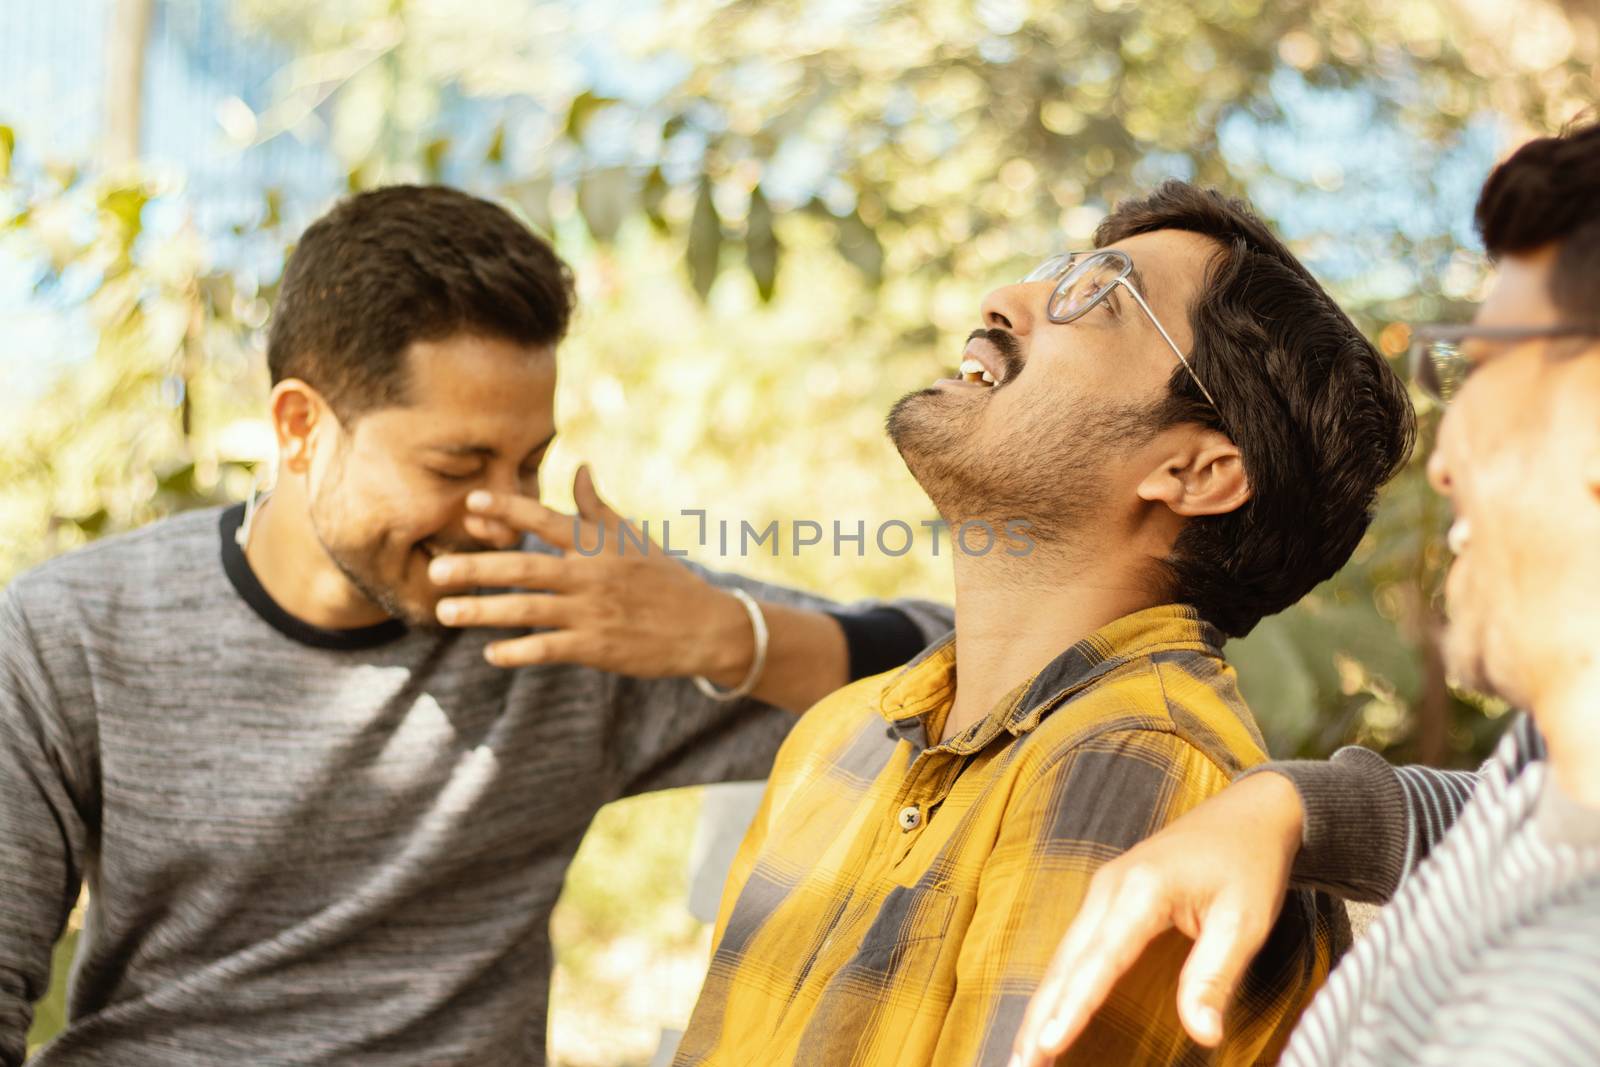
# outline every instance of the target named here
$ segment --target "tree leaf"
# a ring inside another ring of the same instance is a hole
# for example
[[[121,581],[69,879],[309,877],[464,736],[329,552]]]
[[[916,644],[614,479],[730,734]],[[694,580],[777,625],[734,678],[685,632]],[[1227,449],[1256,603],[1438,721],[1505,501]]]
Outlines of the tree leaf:
[[[260,227],[265,228],[274,228],[281,224],[283,217],[283,193],[281,187],[273,186],[265,190],[264,197],[264,212]]]
[[[149,199],[147,191],[140,185],[131,184],[117,186],[104,193],[100,200],[100,208],[116,220],[122,231],[121,240],[130,245],[142,230],[142,211]]]
[[[503,122],[496,124],[494,133],[485,152],[484,159],[486,163],[496,165],[503,163],[505,148],[505,126]]]
[[[663,204],[670,188],[663,175],[659,166],[652,167],[645,180],[640,195],[641,207],[651,225],[658,233],[665,234],[670,231],[670,226],[662,210]]]
[[[422,163],[425,176],[431,182],[439,182],[442,177],[445,158],[450,147],[451,143],[449,138],[440,137],[429,141],[423,149]]]
[[[586,90],[575,97],[570,104],[565,129],[565,135],[575,141],[581,140],[586,127],[595,114],[619,102],[618,100]]]
[[[752,192],[747,221],[746,254],[749,268],[762,302],[770,302],[774,294],[780,250],[780,245],[773,228],[774,216],[769,203],[758,185]]]
[[[858,213],[852,212],[849,216],[839,219],[836,225],[836,243],[842,256],[864,274],[872,286],[877,287],[883,281],[884,251],[876,233],[863,221]]]
[[[549,203],[553,185],[552,179],[548,175],[519,182],[507,187],[507,193],[525,222],[542,233],[549,234],[553,233],[553,217]]]
[[[703,301],[707,298],[718,273],[722,240],[722,223],[713,200],[711,181],[704,177],[700,184],[696,203],[691,220],[688,239],[687,260],[691,281],[696,292]]]
[[[1248,636],[1230,641],[1225,655],[1238,673],[1240,690],[1261,728],[1271,754],[1282,757],[1297,754],[1317,732],[1320,689],[1282,615],[1263,619]]]
[[[10,175],[11,163],[15,147],[15,133],[12,127],[5,125],[0,125],[0,180],[7,180]]]
[[[627,212],[632,203],[631,178],[627,168],[611,167],[583,174],[577,189],[578,206],[591,233],[598,242],[607,243],[614,239]]]

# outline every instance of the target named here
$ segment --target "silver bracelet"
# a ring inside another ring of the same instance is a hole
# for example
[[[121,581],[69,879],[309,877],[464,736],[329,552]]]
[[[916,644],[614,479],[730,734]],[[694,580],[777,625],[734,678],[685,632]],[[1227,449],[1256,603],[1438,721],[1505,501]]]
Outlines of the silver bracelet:
[[[754,598],[741,589],[734,588],[727,590],[739,600],[748,613],[754,634],[755,652],[750,669],[743,681],[735,689],[722,690],[704,676],[696,675],[692,679],[700,692],[710,699],[722,702],[729,702],[748,696],[758,683],[764,670],[769,647],[769,632],[763,612]]]

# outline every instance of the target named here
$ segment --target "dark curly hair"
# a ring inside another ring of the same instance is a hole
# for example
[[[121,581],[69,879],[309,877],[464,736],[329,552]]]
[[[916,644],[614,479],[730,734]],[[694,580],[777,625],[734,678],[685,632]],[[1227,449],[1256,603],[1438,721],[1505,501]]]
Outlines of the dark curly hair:
[[[1491,172],[1480,194],[1475,213],[1476,226],[1491,257],[1528,253],[1553,242],[1561,242],[1551,276],[1551,299],[1568,322],[1600,329],[1600,303],[1595,297],[1600,290],[1600,122],[1573,127],[1561,136],[1530,140]]]
[[[406,402],[408,379],[404,355],[411,344],[466,333],[504,338],[523,345],[554,346],[565,335],[575,301],[571,271],[548,244],[500,206],[447,187],[396,185],[353,196],[340,203],[305,230],[286,267],[269,335],[268,362],[273,383],[295,377],[315,387],[347,422],[371,410]]]
[[[1243,636],[1262,618],[1291,605],[1345,564],[1371,522],[1378,490],[1404,466],[1413,447],[1416,417],[1403,382],[1300,262],[1243,202],[1181,182],[1169,180],[1148,196],[1120,203],[1095,232],[1097,247],[1155,230],[1177,229],[1202,234],[1219,245],[1189,316],[1195,341],[1189,359],[1221,410],[1212,409],[1183,368],[1175,368],[1159,423],[1197,422],[1227,433],[1239,448],[1252,489],[1252,499],[1234,512],[1188,520],[1166,562],[1172,598],[1188,603],[1230,636]]]

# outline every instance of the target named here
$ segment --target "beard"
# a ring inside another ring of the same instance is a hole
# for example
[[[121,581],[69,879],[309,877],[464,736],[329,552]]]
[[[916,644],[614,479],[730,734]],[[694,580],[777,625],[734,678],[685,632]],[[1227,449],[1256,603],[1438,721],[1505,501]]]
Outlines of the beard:
[[[326,527],[338,525],[327,521],[323,500],[313,500],[310,512],[310,522],[315,537],[329,559],[351,585],[363,596],[393,618],[403,621],[410,628],[435,628],[440,626],[432,610],[422,606],[408,603],[391,582],[383,577],[380,560],[382,545],[356,547],[340,543],[325,533]]]
[[[332,547],[317,529],[316,536],[331,561],[356,590],[391,617],[402,621],[410,628],[442,628],[433,613],[405,602],[395,590],[380,579],[371,553],[356,553]]]
[[[444,629],[435,616],[436,600],[419,600],[416,594],[407,595],[402,583],[415,545],[386,540],[381,531],[362,534],[376,508],[356,504],[362,495],[346,484],[347,458],[342,441],[327,477],[312,489],[308,515],[312,532],[327,557],[357,592],[392,618],[418,629]],[[436,538],[429,540],[445,551],[458,552],[482,550],[479,545],[443,544]],[[396,559],[392,573],[385,568],[386,554]]]
[[[1110,405],[1087,398],[1042,410],[1036,407],[1014,422],[1002,439],[983,441],[981,433],[988,400],[960,391],[928,388],[903,396],[892,408],[887,421],[888,433],[909,469],[947,523],[952,526],[982,520],[995,529],[1017,519],[1030,524],[1029,533],[1043,544],[1064,542],[1076,531],[1093,524],[1104,509],[1111,491],[1103,472],[1105,460],[1146,442],[1162,427],[1156,406]]]

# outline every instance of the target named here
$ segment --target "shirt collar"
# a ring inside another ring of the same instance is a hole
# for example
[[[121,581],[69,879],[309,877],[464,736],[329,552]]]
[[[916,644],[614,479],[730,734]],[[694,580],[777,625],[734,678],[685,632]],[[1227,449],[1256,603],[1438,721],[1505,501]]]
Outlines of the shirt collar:
[[[1146,609],[1119,618],[1078,641],[1005,697],[995,710],[969,730],[936,747],[958,753],[975,752],[987,746],[1003,730],[1019,737],[1035,728],[1044,716],[1061,702],[1132,659],[1172,651],[1192,651],[1220,658],[1224,636],[1215,626],[1201,619],[1194,607],[1170,603]],[[953,701],[956,684],[956,649],[954,632],[928,648],[889,682],[879,697],[878,711],[900,735],[926,749],[927,739]]]

